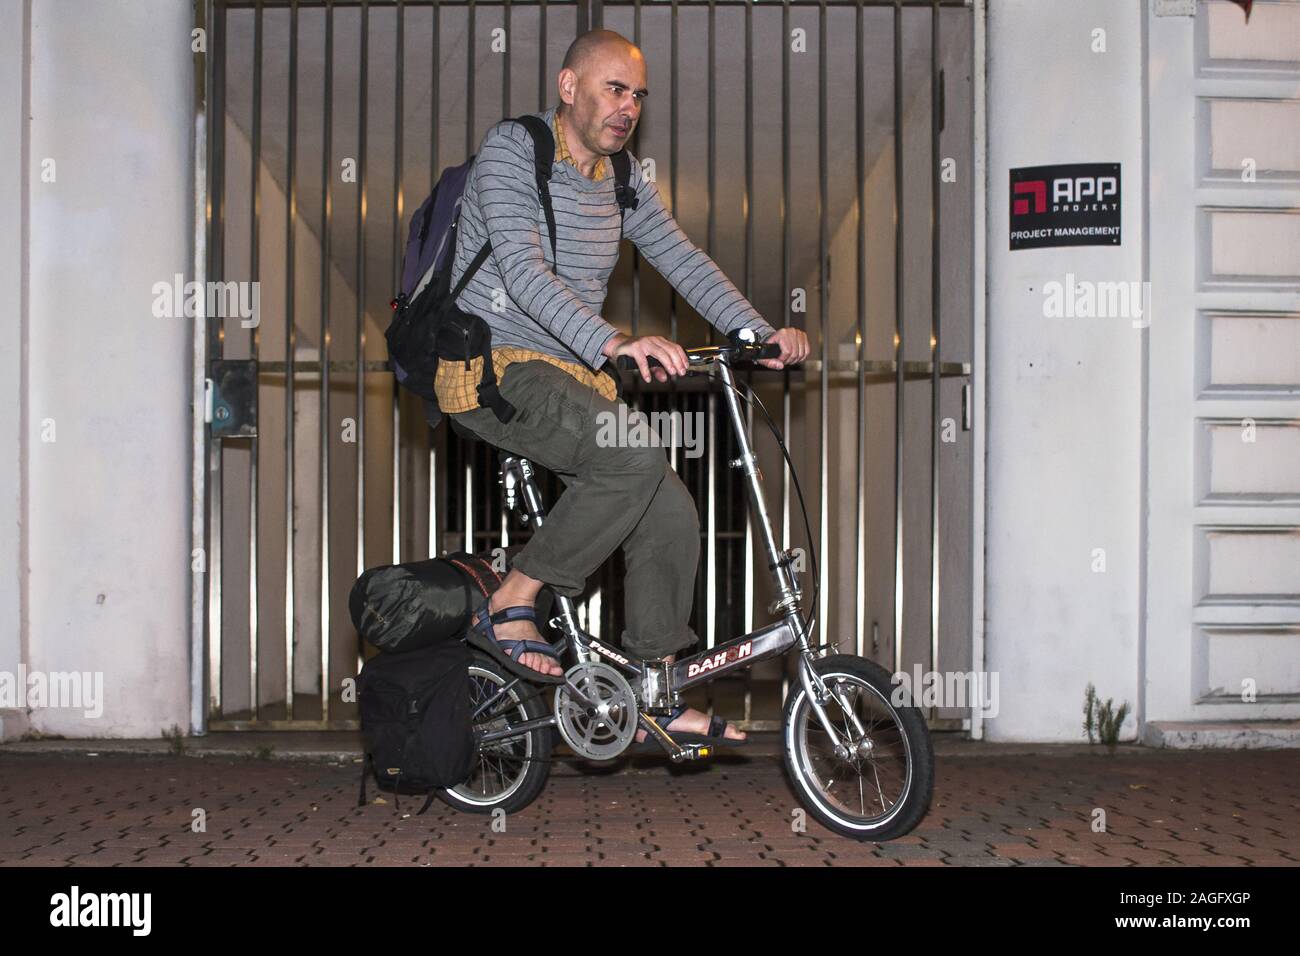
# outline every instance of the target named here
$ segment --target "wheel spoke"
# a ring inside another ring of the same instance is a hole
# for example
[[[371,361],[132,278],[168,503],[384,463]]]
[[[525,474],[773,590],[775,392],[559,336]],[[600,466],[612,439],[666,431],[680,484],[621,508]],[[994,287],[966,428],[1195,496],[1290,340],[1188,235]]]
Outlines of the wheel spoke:
[[[534,730],[518,736],[479,744],[473,771],[468,779],[450,792],[472,802],[490,804],[501,800],[522,782],[529,768]],[[509,679],[496,674],[478,669],[471,665],[469,695],[472,713],[483,707],[488,707],[487,713],[475,714],[474,730],[484,734],[508,729],[516,722],[527,722],[529,715],[522,698]]]
[[[834,733],[828,731],[818,719],[806,694],[796,711],[798,732],[793,763],[803,769],[805,780],[823,796],[829,808],[848,819],[863,822],[882,818],[893,812],[907,790],[909,752],[897,713],[878,689],[856,674],[837,673],[823,676],[830,690],[836,713],[827,712]],[[851,748],[847,759],[836,753],[837,744]],[[868,741],[872,747],[865,754],[857,750],[857,743]],[[853,726],[855,717],[863,730],[863,737],[858,737]]]

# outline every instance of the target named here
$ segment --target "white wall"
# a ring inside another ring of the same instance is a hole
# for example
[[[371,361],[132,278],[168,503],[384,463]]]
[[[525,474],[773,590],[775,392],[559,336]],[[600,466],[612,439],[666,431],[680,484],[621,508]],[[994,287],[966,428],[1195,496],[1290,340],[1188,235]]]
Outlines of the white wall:
[[[1000,675],[1000,712],[985,725],[990,740],[1079,741],[1085,684],[1091,680],[1103,696],[1136,703],[1139,632],[1139,518],[1142,410],[1140,334],[1127,319],[1045,319],[1042,284],[1072,274],[1095,282],[1143,279],[1142,80],[1142,4],[1133,0],[990,0],[988,19],[988,226],[986,666]],[[1009,168],[1071,162],[1122,163],[1122,245],[1009,251]],[[1094,548],[1105,550],[1105,573],[1093,572]],[[1094,30],[1105,30],[1106,52],[1093,52]],[[1121,739],[1132,739],[1136,723],[1130,717]]]
[[[12,400],[0,402],[0,439],[23,455],[30,492],[26,564],[29,594],[28,669],[104,673],[104,716],[86,720],[81,710],[37,709],[30,715],[33,730],[75,736],[157,736],[164,727],[188,724],[190,339],[187,320],[153,318],[151,285],[191,269],[192,144],[192,78],[190,6],[185,0],[102,0],[93,4],[35,0],[30,5],[30,61],[28,305],[25,316],[0,307],[8,342],[18,321],[26,328],[30,347],[26,396],[15,394],[12,350],[5,349],[1,378]],[[0,561],[0,667],[11,667],[17,608],[6,599],[13,586],[13,473],[0,473],[3,557]],[[12,189],[0,195],[0,260],[3,306],[13,306]],[[9,3],[0,15],[5,81],[17,80],[9,50],[22,34],[12,23],[21,4]],[[1,115],[6,160],[16,169],[24,163],[13,142],[10,82],[6,82]],[[12,399],[25,399],[28,409],[24,444],[14,435]],[[44,159],[55,160],[55,182],[41,181]]]
[[[24,147],[23,99],[25,92],[25,4],[12,2],[0,5],[0,154],[7,158],[14,173],[0,178],[0,343],[0,389],[0,448],[5,450],[0,459],[0,671],[16,673],[22,657],[21,543],[22,493],[20,448],[23,400],[21,371],[25,329],[22,312],[23,245]],[[0,706],[0,739],[21,732],[22,716]]]

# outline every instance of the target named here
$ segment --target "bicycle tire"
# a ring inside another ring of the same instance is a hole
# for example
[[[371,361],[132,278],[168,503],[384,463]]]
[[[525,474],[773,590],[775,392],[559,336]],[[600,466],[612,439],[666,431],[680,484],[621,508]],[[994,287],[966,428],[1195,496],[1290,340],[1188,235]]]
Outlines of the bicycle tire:
[[[499,809],[509,813],[519,812],[533,802],[541,792],[549,777],[554,739],[551,727],[539,727],[517,738],[479,746],[471,776],[459,786],[438,791],[436,796],[449,806],[466,813],[489,814]],[[541,693],[527,683],[519,682],[509,693],[510,704],[503,709],[498,705],[489,712],[493,725],[506,715],[515,723],[544,717],[550,710]],[[474,652],[468,673],[471,702],[476,706],[484,697],[487,681],[501,688],[516,678],[487,655]],[[489,792],[486,787],[494,765],[499,770],[505,766],[513,767],[511,784],[495,792]]]
[[[890,715],[894,728],[882,728],[876,739],[891,739],[896,733],[905,750],[907,771],[901,796],[878,816],[850,813],[825,792],[817,779],[806,727],[825,736],[812,711],[802,684],[792,686],[783,715],[782,737],[783,763],[798,798],[822,825],[843,836],[862,841],[884,842],[907,834],[924,818],[929,808],[934,786],[933,747],[923,714],[913,706],[898,706],[890,700],[895,688],[889,673],[881,666],[863,658],[846,655],[837,655],[819,659],[813,666],[824,681],[840,679],[871,690],[872,696],[868,699],[875,708]],[[868,760],[879,795],[884,802],[875,752]],[[865,807],[862,773],[858,772],[859,796]],[[827,704],[829,717],[842,710],[833,702]],[[850,779],[847,769],[837,769]],[[880,755],[881,767],[887,755]]]

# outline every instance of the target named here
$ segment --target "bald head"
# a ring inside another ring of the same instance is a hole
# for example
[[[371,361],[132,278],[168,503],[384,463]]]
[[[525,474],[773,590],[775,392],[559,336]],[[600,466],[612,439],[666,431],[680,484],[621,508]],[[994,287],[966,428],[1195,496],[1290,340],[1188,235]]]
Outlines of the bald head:
[[[582,76],[587,74],[594,63],[600,61],[605,55],[610,53],[623,56],[640,55],[638,48],[616,31],[597,29],[583,34],[573,41],[567,51],[561,69],[570,69]]]
[[[610,155],[624,149],[640,117],[642,101],[648,93],[646,85],[646,64],[641,51],[624,37],[614,31],[599,29],[582,34],[570,45],[557,79],[560,100],[559,115],[565,124],[566,142],[573,136],[569,146],[574,154],[592,163],[601,155]]]

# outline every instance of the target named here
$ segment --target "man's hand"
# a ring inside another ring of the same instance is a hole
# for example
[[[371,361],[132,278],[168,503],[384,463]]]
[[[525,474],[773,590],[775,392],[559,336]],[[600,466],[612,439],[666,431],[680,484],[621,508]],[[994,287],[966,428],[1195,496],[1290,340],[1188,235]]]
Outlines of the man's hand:
[[[609,359],[616,359],[622,356],[631,356],[637,365],[643,380],[649,383],[653,372],[655,380],[660,383],[666,382],[669,376],[680,376],[688,371],[688,363],[685,351],[680,345],[661,336],[644,336],[633,338],[620,333],[609,340],[602,351]],[[656,358],[664,368],[649,367],[648,357]]]
[[[780,357],[775,359],[759,359],[758,363],[771,369],[781,369],[786,364],[796,364],[805,360],[811,352],[807,336],[803,331],[792,327],[786,327],[778,330],[766,340],[763,344],[778,344],[781,348]]]

